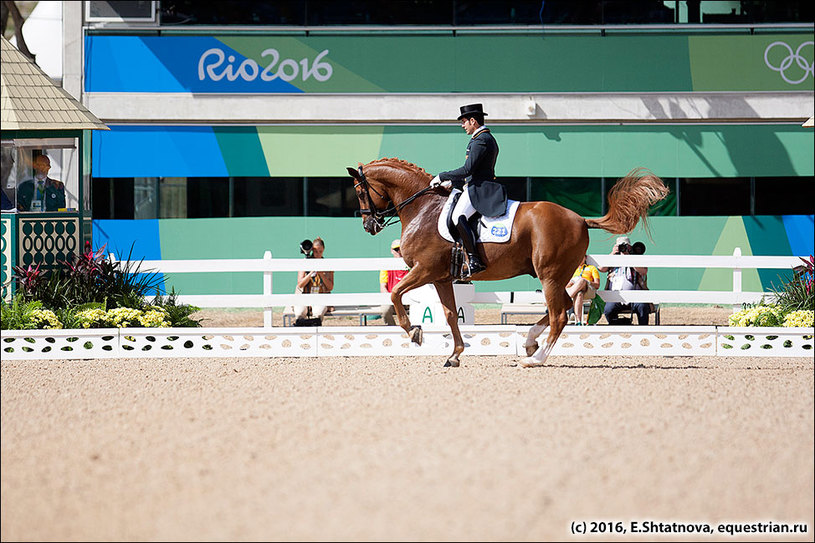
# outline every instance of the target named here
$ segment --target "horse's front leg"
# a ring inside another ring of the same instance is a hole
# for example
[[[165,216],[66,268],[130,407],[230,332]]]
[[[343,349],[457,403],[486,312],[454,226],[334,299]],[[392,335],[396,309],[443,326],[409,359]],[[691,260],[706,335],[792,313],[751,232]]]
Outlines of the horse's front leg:
[[[458,326],[458,315],[456,310],[455,295],[452,282],[448,281],[434,283],[441,303],[444,309],[446,320],[451,330],[454,341],[454,348],[453,352],[444,365],[446,367],[459,367],[460,363],[459,358],[465,347],[463,339]]]
[[[402,302],[402,296],[409,291],[424,285],[430,282],[430,278],[424,272],[421,265],[416,264],[393,289],[391,293],[391,299],[399,326],[403,328],[411,341],[419,345],[422,345],[423,335],[421,326],[417,325],[411,326],[409,318]]]

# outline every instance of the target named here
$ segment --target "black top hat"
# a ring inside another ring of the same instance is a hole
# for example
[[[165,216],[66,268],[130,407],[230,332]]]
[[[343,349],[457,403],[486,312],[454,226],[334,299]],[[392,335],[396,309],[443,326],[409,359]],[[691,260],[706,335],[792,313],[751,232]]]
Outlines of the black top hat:
[[[471,116],[475,114],[479,114],[485,116],[489,115],[483,111],[481,102],[476,104],[471,104],[459,107],[461,113],[457,120],[461,120],[464,116]]]

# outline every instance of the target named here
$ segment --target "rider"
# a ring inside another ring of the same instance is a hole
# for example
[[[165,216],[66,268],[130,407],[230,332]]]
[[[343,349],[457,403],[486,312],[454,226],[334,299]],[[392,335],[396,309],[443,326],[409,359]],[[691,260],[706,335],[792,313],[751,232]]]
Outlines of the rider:
[[[496,140],[484,124],[484,117],[488,114],[483,112],[482,103],[461,106],[459,120],[463,129],[472,137],[467,147],[465,164],[457,169],[440,173],[430,181],[430,187],[437,187],[442,184],[448,188],[452,186],[463,191],[453,211],[452,218],[468,255],[468,272],[463,278],[467,278],[486,269],[486,265],[479,258],[476,243],[477,221],[480,215],[491,217],[503,215],[506,211],[507,201],[506,189],[503,185],[494,181],[495,175],[494,169],[499,150]]]

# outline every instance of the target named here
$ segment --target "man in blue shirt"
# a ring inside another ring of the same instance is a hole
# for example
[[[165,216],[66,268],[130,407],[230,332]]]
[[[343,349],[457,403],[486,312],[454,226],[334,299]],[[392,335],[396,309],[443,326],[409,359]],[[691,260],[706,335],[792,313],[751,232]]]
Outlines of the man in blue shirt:
[[[64,183],[47,176],[51,168],[50,159],[45,155],[39,155],[34,158],[33,166],[35,171],[34,178],[23,182],[18,186],[17,195],[17,206],[19,211],[57,211],[66,206]],[[32,210],[32,203],[40,201],[39,207],[36,203]]]

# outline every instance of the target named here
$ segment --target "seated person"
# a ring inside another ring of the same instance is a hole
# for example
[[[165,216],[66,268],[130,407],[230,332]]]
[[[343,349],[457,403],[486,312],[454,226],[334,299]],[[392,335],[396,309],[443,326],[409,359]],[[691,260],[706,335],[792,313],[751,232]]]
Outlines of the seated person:
[[[606,288],[610,290],[620,291],[625,290],[641,290],[641,285],[648,270],[646,267],[599,267],[600,272],[609,272]],[[618,302],[611,302],[606,304],[604,313],[609,325],[623,325],[632,323],[626,318],[619,317],[619,313],[626,310],[630,310],[637,314],[638,325],[648,325],[651,308],[651,303],[639,303],[625,304]],[[628,236],[621,236],[616,241],[611,255],[630,254],[634,253]]]
[[[49,158],[45,155],[38,155],[34,160],[33,165],[35,172],[35,177],[19,184],[17,191],[17,208],[21,211],[56,211],[66,207],[66,200],[64,183],[47,176],[51,167]]]
[[[298,272],[296,292],[305,294],[314,293],[330,293],[334,285],[334,271],[306,271],[302,270]],[[295,325],[302,324],[311,315],[312,318],[319,319],[320,322],[330,308],[328,306],[320,305],[313,306],[294,306],[293,310],[295,318]],[[322,259],[325,248],[324,241],[319,237],[313,240],[312,251],[313,259]]]
[[[393,289],[404,277],[409,271],[408,269],[400,270],[380,270],[380,292],[385,293],[390,293]],[[395,307],[391,304],[386,304],[381,306],[382,317],[386,325],[396,325],[395,316]],[[391,245],[391,249],[392,255],[396,258],[401,258],[401,254],[400,239],[394,239]]]
[[[574,305],[575,323],[579,326],[583,324],[583,305],[584,301],[593,299],[596,295],[596,291],[599,287],[600,281],[599,271],[595,266],[586,264],[586,255],[584,255],[581,263],[566,286],[567,293],[573,299]]]

